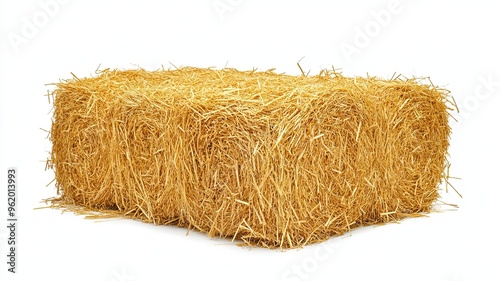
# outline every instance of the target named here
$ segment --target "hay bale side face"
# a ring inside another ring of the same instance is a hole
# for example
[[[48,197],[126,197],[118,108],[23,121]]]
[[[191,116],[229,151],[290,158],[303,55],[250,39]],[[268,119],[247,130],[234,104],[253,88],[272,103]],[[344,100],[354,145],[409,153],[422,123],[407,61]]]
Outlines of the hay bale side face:
[[[412,214],[429,211],[438,194],[437,186],[442,176],[450,131],[447,120],[446,92],[412,81],[392,81],[334,76],[297,77],[265,72],[242,72],[230,69],[218,70],[184,68],[171,71],[105,71],[98,77],[60,82],[55,92],[55,111],[51,136],[53,144],[52,159],[63,204],[74,204],[93,210],[114,210],[120,214],[159,224],[176,224],[200,230],[214,236],[239,238],[251,245],[286,248],[299,246],[323,240],[361,225],[392,221]]]

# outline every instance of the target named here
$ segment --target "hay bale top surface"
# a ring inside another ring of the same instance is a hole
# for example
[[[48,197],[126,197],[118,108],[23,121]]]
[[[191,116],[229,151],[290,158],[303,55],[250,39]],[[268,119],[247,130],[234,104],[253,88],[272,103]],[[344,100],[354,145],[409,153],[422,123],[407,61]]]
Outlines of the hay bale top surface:
[[[203,68],[184,67],[176,70],[145,71],[141,69],[137,70],[102,70],[97,77],[72,80],[71,84],[58,84],[63,87],[71,86],[73,90],[98,97],[104,101],[117,102],[129,100],[132,105],[136,95],[140,100],[147,99],[158,102],[165,101],[173,101],[178,102],[189,101],[200,104],[218,101],[222,103],[232,102],[236,105],[247,104],[252,107],[277,105],[281,107],[283,102],[306,102],[312,99],[323,98],[327,95],[333,94],[349,96],[356,99],[356,95],[361,95],[365,98],[379,98],[385,96],[390,96],[391,92],[402,93],[414,92],[414,97],[420,97],[424,98],[428,95],[434,95],[439,101],[442,97],[442,91],[431,91],[432,86],[420,83],[420,79],[403,79],[399,76],[391,80],[358,77],[354,78],[348,78],[333,72],[323,71],[318,75],[309,77],[278,74],[271,70],[263,72],[255,71],[241,71],[229,68],[219,70]]]

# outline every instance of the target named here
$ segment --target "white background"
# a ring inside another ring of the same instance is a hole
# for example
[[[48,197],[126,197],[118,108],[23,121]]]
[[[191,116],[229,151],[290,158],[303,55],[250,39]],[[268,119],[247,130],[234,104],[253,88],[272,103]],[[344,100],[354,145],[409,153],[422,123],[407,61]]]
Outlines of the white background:
[[[51,0],[29,1],[2,0],[0,4],[0,146],[1,218],[6,217],[7,167],[17,167],[19,175],[17,274],[6,271],[7,231],[5,218],[0,229],[0,280],[74,280],[119,281],[160,280],[425,280],[453,281],[472,280],[500,280],[498,266],[500,251],[498,220],[500,187],[498,182],[500,85],[499,3],[494,1],[274,1],[237,0],[168,1],[62,1]],[[453,191],[442,195],[444,201],[460,205],[459,209],[431,213],[428,218],[409,219],[397,224],[362,228],[323,243],[288,251],[242,248],[220,239],[211,239],[202,234],[171,226],[156,226],[128,220],[94,221],[52,209],[33,210],[43,205],[40,200],[56,195],[54,185],[45,186],[53,179],[53,172],[43,170],[51,146],[44,129],[51,129],[51,107],[45,95],[52,87],[44,85],[71,77],[70,71],[79,77],[90,76],[98,66],[124,69],[140,67],[152,70],[173,65],[247,69],[254,67],[264,70],[271,68],[291,74],[301,74],[296,64],[303,57],[300,63],[304,70],[316,74],[323,68],[341,68],[346,76],[370,74],[389,79],[395,72],[410,76],[431,76],[433,83],[450,89],[461,110],[460,123],[452,122],[453,130],[450,149],[451,173],[463,179],[451,181],[463,196],[463,200]]]

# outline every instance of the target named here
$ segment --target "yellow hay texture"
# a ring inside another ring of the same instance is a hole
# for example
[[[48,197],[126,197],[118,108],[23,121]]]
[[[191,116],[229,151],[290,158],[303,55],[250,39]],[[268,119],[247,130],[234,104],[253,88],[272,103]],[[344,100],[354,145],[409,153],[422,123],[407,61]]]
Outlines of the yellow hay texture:
[[[219,70],[185,67],[180,69],[155,71],[135,70],[103,70],[96,77],[66,80],[57,83],[54,92],[54,111],[51,139],[53,144],[51,160],[60,199],[57,206],[79,206],[89,210],[104,212],[111,211],[115,214],[157,224],[172,224],[198,230],[209,235],[242,240],[245,244],[273,248],[293,248],[324,240],[359,226],[393,221],[429,211],[438,196],[438,186],[443,178],[450,131],[448,123],[448,92],[414,79],[347,78],[335,72],[323,71],[317,76],[297,76],[257,71]]]

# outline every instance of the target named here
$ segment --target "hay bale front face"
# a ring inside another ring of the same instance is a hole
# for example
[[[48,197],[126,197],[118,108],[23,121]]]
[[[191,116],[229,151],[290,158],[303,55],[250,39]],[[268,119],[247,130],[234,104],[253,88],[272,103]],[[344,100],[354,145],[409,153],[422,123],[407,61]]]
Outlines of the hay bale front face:
[[[61,205],[75,205],[98,211],[112,210],[118,214],[158,224],[173,224],[197,229],[210,235],[242,239],[246,244],[282,248],[297,247],[341,234],[357,226],[397,220],[417,213],[429,211],[438,194],[438,187],[445,164],[450,130],[447,121],[446,92],[414,81],[351,78],[335,75],[299,77],[267,72],[242,72],[232,69],[215,70],[192,68],[184,68],[176,70],[148,72],[143,70],[118,71],[105,70],[98,77],[63,81],[55,89],[55,109],[51,134],[53,145],[52,156],[58,188],[61,192]]]

